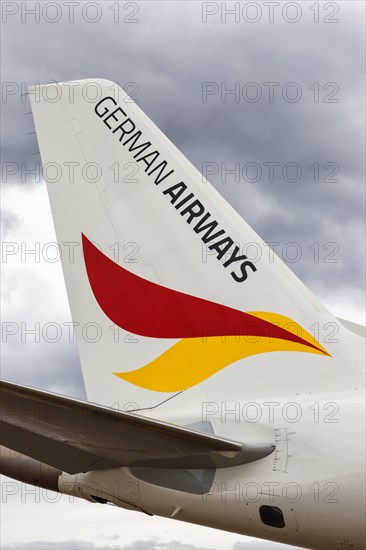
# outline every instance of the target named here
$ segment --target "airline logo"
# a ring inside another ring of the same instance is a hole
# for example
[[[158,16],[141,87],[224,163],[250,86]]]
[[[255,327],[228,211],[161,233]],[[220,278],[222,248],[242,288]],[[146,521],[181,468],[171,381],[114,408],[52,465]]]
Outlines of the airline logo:
[[[164,287],[135,275],[114,262],[100,251],[86,236],[82,235],[84,259],[88,277],[95,298],[105,315],[118,326],[128,331],[144,337],[179,340],[166,351],[149,363],[134,371],[114,373],[118,377],[145,389],[163,392],[175,392],[187,389],[201,382],[236,361],[255,354],[277,351],[299,351],[329,356],[328,352],[306,331],[297,323],[289,318],[275,313],[265,312],[244,312],[207,300]]]

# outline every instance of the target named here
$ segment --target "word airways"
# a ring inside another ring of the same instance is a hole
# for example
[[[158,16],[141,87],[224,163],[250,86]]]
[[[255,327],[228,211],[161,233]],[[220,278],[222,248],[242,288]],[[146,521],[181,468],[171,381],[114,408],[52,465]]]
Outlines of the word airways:
[[[152,178],[154,184],[161,187],[163,195],[169,198],[170,202],[205,244],[209,244],[208,248],[216,253],[217,259],[221,261],[227,254],[231,256],[221,264],[226,268],[231,267],[231,275],[236,282],[244,282],[248,276],[248,270],[254,272],[258,270],[246,255],[240,254],[240,250],[235,242],[211,215],[201,201],[197,199],[193,192],[189,192],[188,185],[183,181],[172,183],[172,176],[175,172],[168,162],[154,146],[150,140],[146,139],[141,130],[137,128],[135,123],[117,103],[113,97],[108,96],[101,99],[96,105],[94,109],[97,115],[125,148],[130,152],[134,160],[139,163],[143,163],[145,173]]]

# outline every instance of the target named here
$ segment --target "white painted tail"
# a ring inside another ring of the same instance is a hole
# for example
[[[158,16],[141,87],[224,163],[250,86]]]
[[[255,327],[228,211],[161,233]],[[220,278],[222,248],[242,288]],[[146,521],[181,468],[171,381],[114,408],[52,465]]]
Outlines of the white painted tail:
[[[360,339],[336,320],[217,192],[141,110],[117,85],[105,80],[87,80],[70,83],[52,84],[30,91],[32,106],[58,241],[62,249],[63,267],[77,338],[88,399],[108,405],[133,403],[134,408],[154,407],[179,393],[179,406],[187,406],[207,400],[246,400],[319,391],[353,388],[358,386],[356,342]],[[90,100],[91,90],[95,91],[96,99]],[[177,112],[176,125],[183,115]]]

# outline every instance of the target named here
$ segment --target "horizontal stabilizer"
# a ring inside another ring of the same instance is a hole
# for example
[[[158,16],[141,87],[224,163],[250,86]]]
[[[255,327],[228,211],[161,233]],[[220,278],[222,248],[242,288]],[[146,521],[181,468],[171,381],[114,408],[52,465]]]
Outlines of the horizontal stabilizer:
[[[218,437],[160,421],[73,399],[8,382],[0,381],[1,410],[1,444],[9,448],[67,472],[71,474],[86,471],[129,466],[138,466],[160,468],[224,468],[252,462],[268,455],[274,450],[274,445],[267,443],[247,444]]]

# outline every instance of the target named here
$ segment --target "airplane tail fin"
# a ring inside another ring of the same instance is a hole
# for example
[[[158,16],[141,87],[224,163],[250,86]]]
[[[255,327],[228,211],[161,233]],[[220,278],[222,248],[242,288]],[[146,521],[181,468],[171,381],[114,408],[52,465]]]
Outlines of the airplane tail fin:
[[[88,399],[107,405],[128,406],[138,409],[155,407],[179,394],[187,407],[194,401],[249,399],[352,387],[358,384],[356,373],[345,367],[345,358],[353,358],[349,338],[358,338],[337,321],[237,213],[200,174],[184,156],[126,94],[114,83],[104,80],[86,80],[69,83],[51,84],[29,91],[57,236],[62,252],[62,262],[78,344]],[[95,99],[89,99],[93,88]]]

